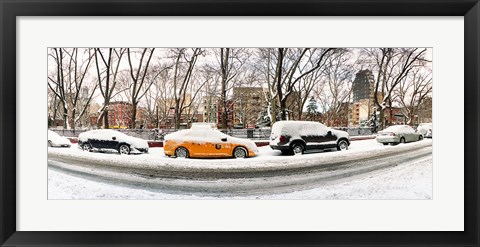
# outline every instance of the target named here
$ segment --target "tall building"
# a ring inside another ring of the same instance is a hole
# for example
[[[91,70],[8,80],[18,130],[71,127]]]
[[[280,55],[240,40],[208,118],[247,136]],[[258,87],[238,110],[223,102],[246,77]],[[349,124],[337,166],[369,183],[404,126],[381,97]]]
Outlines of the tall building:
[[[355,102],[359,100],[366,99],[370,99],[373,95],[374,77],[371,71],[369,70],[360,70],[360,71],[356,73],[356,76],[352,86],[353,86],[353,101]]]
[[[367,69],[368,70],[361,70],[356,73],[355,79],[352,86],[353,96],[353,101],[350,108],[349,120],[349,124],[353,126],[358,126],[362,123],[370,119],[374,111],[375,103],[374,80],[374,76],[371,71]],[[377,96],[379,101],[382,101],[383,97],[382,93],[378,92]]]

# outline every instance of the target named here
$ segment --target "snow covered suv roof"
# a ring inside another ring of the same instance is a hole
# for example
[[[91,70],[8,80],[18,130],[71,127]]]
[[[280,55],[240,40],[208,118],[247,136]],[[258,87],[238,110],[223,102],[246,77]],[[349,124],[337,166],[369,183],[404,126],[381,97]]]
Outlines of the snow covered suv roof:
[[[318,122],[308,121],[279,121],[274,123],[272,127],[272,132],[276,133],[280,134],[278,133],[284,132],[289,133],[292,135],[300,135],[303,133],[318,133],[318,128],[319,126],[324,128],[325,130],[325,135],[329,128],[323,124]]]

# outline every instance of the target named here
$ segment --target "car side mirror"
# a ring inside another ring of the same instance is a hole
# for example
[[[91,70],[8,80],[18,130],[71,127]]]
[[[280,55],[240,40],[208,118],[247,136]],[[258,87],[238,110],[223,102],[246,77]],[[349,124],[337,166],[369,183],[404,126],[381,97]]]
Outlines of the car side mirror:
[[[221,141],[226,142],[227,140],[226,136],[225,138],[222,138]]]
[[[112,140],[116,140],[116,137],[112,137]]]

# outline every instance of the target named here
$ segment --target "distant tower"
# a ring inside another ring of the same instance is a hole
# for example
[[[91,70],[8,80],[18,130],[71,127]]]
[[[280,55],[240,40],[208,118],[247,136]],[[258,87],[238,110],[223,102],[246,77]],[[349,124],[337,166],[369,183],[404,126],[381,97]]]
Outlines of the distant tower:
[[[356,75],[355,79],[353,83],[353,101],[355,102],[359,100],[366,99],[370,99],[372,95],[373,91],[374,77],[371,71],[369,70],[360,70],[360,71],[356,73]]]

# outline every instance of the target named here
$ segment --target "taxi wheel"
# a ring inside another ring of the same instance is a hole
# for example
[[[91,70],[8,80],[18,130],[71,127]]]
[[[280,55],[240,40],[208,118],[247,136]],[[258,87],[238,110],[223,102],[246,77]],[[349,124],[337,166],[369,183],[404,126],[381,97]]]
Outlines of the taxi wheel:
[[[241,147],[236,147],[233,151],[233,157],[236,158],[246,158],[247,156],[247,150],[245,148]]]
[[[183,147],[180,147],[175,150],[175,156],[178,158],[187,158],[189,157],[189,153],[187,149]]]

